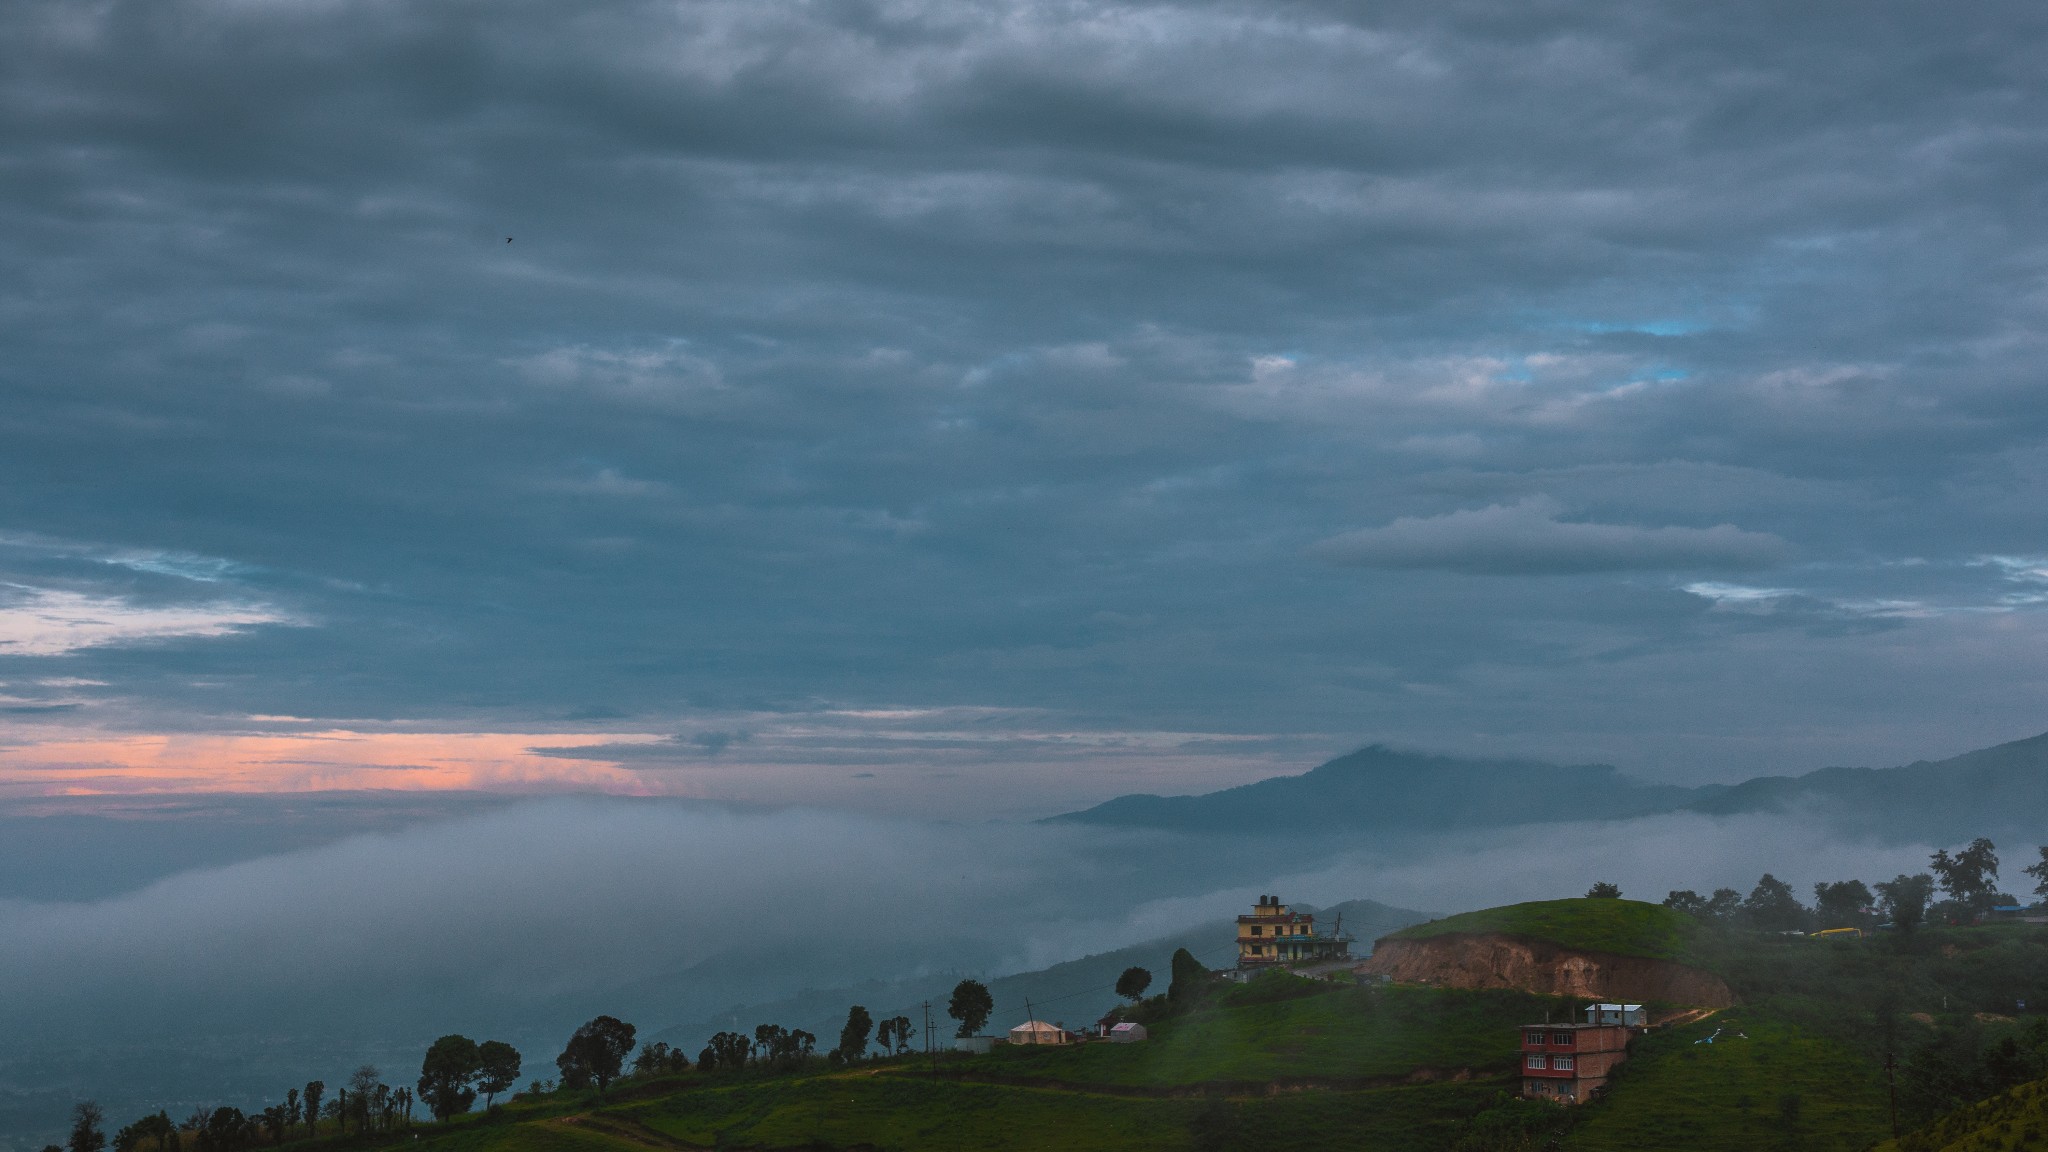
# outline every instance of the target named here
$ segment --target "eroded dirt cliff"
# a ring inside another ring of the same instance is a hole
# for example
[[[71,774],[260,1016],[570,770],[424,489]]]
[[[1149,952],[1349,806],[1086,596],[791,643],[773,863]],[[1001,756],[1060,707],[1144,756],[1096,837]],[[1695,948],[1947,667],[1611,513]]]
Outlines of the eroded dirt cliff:
[[[1660,1002],[1716,1009],[1733,1005],[1733,996],[1724,981],[1709,972],[1672,961],[1568,949],[1547,941],[1503,935],[1450,934],[1417,940],[1391,939],[1378,942],[1371,957],[1356,970],[1362,973],[1385,976],[1394,980],[1464,989],[1517,989],[1542,994],[1640,1002]]]

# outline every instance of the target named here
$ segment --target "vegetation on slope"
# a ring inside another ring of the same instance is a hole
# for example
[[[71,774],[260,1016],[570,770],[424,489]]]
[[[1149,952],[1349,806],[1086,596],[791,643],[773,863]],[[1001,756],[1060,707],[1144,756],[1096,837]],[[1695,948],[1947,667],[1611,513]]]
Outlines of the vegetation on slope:
[[[1853,1152],[1886,1135],[1885,1097],[1881,1070],[1864,1053],[1757,1009],[1739,1009],[1690,1025],[1639,1038],[1601,1102],[1587,1109],[1564,1147],[1585,1152],[1637,1152],[1648,1149],[1742,1152],[1776,1148]]]
[[[1999,1096],[1961,1108],[1922,1130],[1878,1146],[1877,1152],[2004,1152],[2048,1147],[2048,1079],[2019,1086]]]
[[[1455,934],[1498,934],[1544,940],[1574,949],[1699,964],[1709,959],[1708,935],[1692,917],[1661,905],[1627,899],[1568,899],[1521,903],[1460,914],[1401,929],[1386,938],[1416,940]]]
[[[1750,894],[1674,892],[1664,906],[1620,899],[1614,885],[1598,884],[1586,899],[1516,904],[1415,926],[1396,938],[1497,933],[1591,951],[1712,966],[1738,992],[1740,1007],[1638,1038],[1607,1090],[1581,1109],[1515,1099],[1520,1025],[1564,1010],[1564,1002],[1525,993],[1333,982],[1269,971],[1243,986],[1217,981],[1185,949],[1174,956],[1169,990],[1144,1000],[1150,974],[1134,968],[1119,975],[1120,1014],[1147,1023],[1153,1035],[1143,1044],[1000,1048],[987,1056],[917,1053],[908,1016],[877,1019],[856,1005],[830,1053],[808,1032],[771,1025],[716,1035],[696,1059],[656,1042],[624,1069],[634,1029],[604,1016],[590,1022],[554,1062],[562,1082],[537,1082],[504,1108],[466,1115],[468,1104],[509,1084],[518,1053],[449,1035],[434,1044],[421,1071],[420,1099],[451,1120],[416,1128],[405,1091],[388,1089],[367,1066],[351,1078],[348,1097],[321,1104],[317,1084],[254,1117],[224,1107],[179,1126],[160,1113],[121,1130],[115,1152],[177,1152],[181,1130],[204,1152],[239,1152],[296,1141],[330,1150],[417,1141],[439,1152],[676,1152],[715,1147],[846,1149],[1009,1148],[1392,1148],[1476,1152],[1534,1149],[1868,1149],[1890,1128],[1882,1070],[1897,1058],[1902,1152],[2013,1145],[2035,1122],[2032,1094],[1955,1111],[2048,1074],[2048,931],[2026,923],[1972,923],[1984,908],[2011,900],[1997,891],[1994,846],[1986,839],[1930,862],[1948,901],[1926,909],[1935,881],[1925,874],[1876,885],[1895,932],[1813,940],[1794,929],[1871,925],[1873,892],[1858,881],[1816,885],[1813,909],[1767,874]],[[982,985],[965,980],[948,1008],[964,1035],[980,1031],[994,1002]],[[75,1132],[71,1152],[102,1152],[103,1134]],[[2027,871],[2048,892],[2048,848]],[[502,1049],[508,1068],[494,1074],[486,1048]]]
[[[1554,999],[1515,992],[1460,993],[1420,987],[1339,986],[1271,971],[1243,987],[1218,994],[1212,1004],[1153,1025],[1148,1042],[1129,1045],[1088,1045],[1075,1049],[1003,1048],[982,1064],[989,1075],[1123,1086],[1180,1086],[1289,1080],[1347,1082],[1406,1077],[1421,1069],[1447,1073],[1456,1070],[1501,1077],[1512,1072],[1517,1058],[1518,1025],[1561,1013],[1565,1007]],[[1290,985],[1312,994],[1293,996]]]

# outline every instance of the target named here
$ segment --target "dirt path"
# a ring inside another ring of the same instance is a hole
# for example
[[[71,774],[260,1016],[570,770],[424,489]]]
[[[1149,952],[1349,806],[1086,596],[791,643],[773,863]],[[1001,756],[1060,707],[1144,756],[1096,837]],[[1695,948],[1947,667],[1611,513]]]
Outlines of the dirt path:
[[[1669,1028],[1678,1027],[1704,1020],[1718,1013],[1721,1009],[1705,1008],[1695,1008],[1676,1013],[1653,1021],[1654,1026],[1658,1028]]]
[[[585,1113],[541,1121],[543,1125],[576,1129],[608,1136],[659,1152],[713,1152],[708,1147],[683,1141],[655,1130],[637,1121],[618,1116]]]

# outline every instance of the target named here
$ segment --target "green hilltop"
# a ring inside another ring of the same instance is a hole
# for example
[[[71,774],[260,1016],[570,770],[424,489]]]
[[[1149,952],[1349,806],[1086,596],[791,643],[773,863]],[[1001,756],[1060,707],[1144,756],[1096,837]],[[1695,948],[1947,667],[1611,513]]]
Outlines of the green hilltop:
[[[1574,1110],[1519,1098],[1521,1025],[1566,1018],[1572,1002],[1523,992],[1307,978],[1271,970],[1243,984],[1195,976],[1185,990],[1124,1009],[1149,1027],[1150,1039],[1129,1045],[1001,1046],[983,1056],[938,1050],[842,1063],[817,1059],[626,1076],[601,1093],[538,1084],[487,1112],[295,1141],[309,1152],[349,1152],[400,1143],[419,1152],[693,1152],[714,1149],[916,1152],[962,1149],[1352,1152],[1487,1152],[1554,1147],[1562,1152],[1755,1152],[1866,1152],[1891,1135],[1884,1057],[1897,1055],[1903,1152],[2022,1147],[2048,1131],[2048,1082],[1999,1098],[1998,1093],[2048,1074],[2048,926],[2008,923],[1851,939],[1818,939],[1703,925],[1660,906],[1613,898],[1520,903],[1404,928],[1393,939],[1495,931],[1596,951],[1680,961],[1711,953],[1740,1003],[1716,1014],[1666,1005],[1601,1096]],[[527,1076],[551,1072],[544,1054],[532,1055]],[[249,1144],[197,1152],[253,1152]],[[2037,1015],[2016,1009],[2033,996]]]
[[[1662,905],[1633,900],[1580,898],[1519,903],[1464,913],[1403,928],[1384,938],[1413,940],[1457,934],[1499,934],[1548,941],[1567,948],[1697,964],[1705,958],[1708,931],[1689,916]]]

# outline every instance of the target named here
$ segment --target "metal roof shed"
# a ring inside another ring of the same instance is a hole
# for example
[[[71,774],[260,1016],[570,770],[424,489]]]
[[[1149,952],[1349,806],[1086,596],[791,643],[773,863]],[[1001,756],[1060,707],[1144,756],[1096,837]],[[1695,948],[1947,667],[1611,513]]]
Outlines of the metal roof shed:
[[[1032,1020],[1014,1027],[1008,1032],[1008,1042],[1017,1045],[1056,1045],[1069,1043],[1069,1037],[1065,1030],[1056,1024]]]

